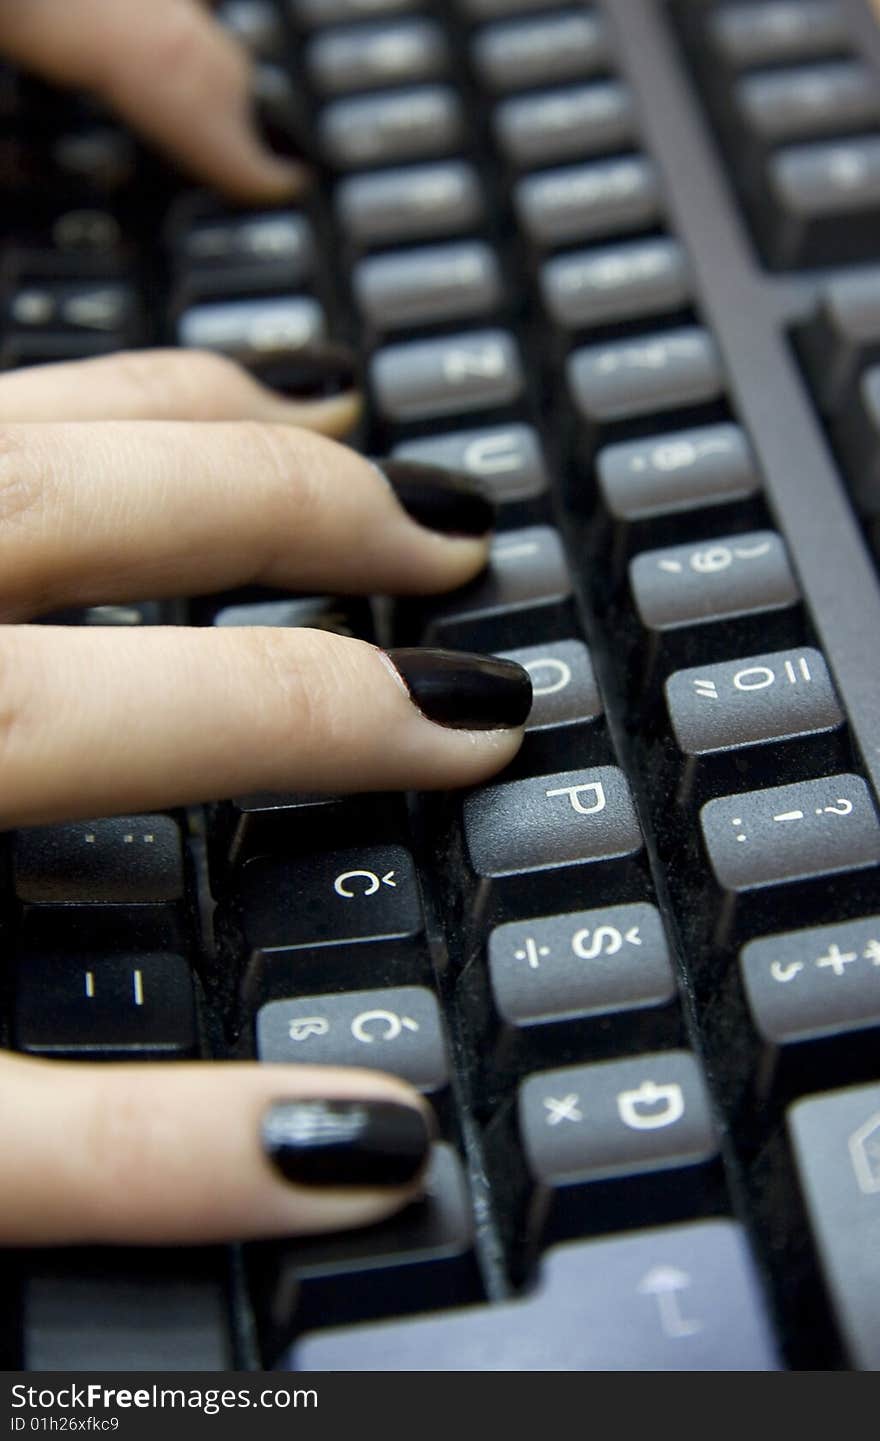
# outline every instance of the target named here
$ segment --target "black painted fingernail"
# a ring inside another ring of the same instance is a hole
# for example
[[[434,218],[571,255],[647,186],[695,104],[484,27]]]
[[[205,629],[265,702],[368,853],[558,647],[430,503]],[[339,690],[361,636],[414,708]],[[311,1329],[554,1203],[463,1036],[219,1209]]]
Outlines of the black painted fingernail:
[[[268,1158],[286,1180],[302,1185],[333,1187],[364,1186],[401,1186],[413,1181],[426,1162],[431,1144],[430,1126],[421,1112],[410,1105],[381,1100],[276,1101],[262,1117],[261,1139]]]
[[[468,475],[438,466],[404,460],[388,459],[376,464],[388,480],[402,506],[420,524],[437,532],[467,536],[481,536],[491,529],[495,520],[495,507]]]
[[[257,378],[273,389],[291,398],[304,399],[320,399],[352,391],[360,386],[356,355],[344,345],[327,343],[315,343],[277,354],[257,363],[251,367]]]
[[[525,723],[532,704],[532,683],[528,672],[516,663],[478,654],[427,648],[398,648],[387,652],[389,659],[403,679],[415,705],[429,720],[452,728],[485,730],[515,728]]]

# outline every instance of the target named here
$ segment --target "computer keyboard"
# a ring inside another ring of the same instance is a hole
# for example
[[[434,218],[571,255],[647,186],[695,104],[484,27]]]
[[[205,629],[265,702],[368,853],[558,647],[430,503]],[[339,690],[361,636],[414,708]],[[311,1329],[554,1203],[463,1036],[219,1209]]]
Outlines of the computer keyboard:
[[[583,7],[539,0],[228,0],[219,13],[256,52],[268,131],[308,154],[319,180],[301,206],[238,214],[165,169],[104,113],[9,72],[0,91],[4,211],[1,360],[6,367],[158,343],[216,348],[283,388],[303,344],[321,338],[358,347],[369,404],[359,448],[469,470],[496,498],[500,516],[488,571],[462,591],[419,603],[250,591],[68,612],[70,624],[306,625],[380,641],[493,651],[528,666],[536,696],[522,752],[508,770],[471,794],[222,797],[200,809],[38,828],[8,835],[5,1044],[34,1055],[94,1059],[236,1058],[382,1066],[409,1079],[433,1100],[440,1127],[425,1198],[394,1219],[355,1234],[205,1249],[28,1251],[4,1257],[5,1364],[25,1370],[880,1370],[880,585],[880,33],[867,0],[593,0]]]

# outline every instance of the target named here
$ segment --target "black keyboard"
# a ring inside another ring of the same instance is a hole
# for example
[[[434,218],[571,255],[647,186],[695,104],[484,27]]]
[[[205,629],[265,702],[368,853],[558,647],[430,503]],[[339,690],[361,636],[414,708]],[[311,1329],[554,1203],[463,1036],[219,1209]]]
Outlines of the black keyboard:
[[[93,1059],[219,1057],[377,1065],[408,1077],[434,1101],[440,1132],[425,1198],[394,1219],[356,1234],[198,1250],[50,1249],[5,1256],[6,1365],[27,1370],[715,1370],[880,1369],[880,585],[880,34],[867,0],[595,0],[584,6],[529,0],[238,0],[219,9],[257,51],[270,133],[305,145],[319,180],[301,207],[239,214],[173,175],[96,108],[9,73],[3,81],[3,362],[6,367],[157,343],[218,348],[280,383],[300,344],[322,334],[360,349],[369,404],[358,447],[467,469],[495,495],[500,521],[487,573],[462,591],[416,605],[252,591],[68,613],[70,624],[302,624],[397,644],[434,644],[510,655],[530,668],[536,698],[521,755],[490,784],[464,796],[239,795],[188,811],[41,828],[8,835],[4,1043],[34,1055]]]

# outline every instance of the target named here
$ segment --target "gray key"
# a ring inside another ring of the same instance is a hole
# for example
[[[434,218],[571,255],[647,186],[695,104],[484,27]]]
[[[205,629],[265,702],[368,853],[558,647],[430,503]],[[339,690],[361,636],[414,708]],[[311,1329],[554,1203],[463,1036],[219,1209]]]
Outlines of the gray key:
[[[850,401],[843,409],[835,430],[835,435],[846,472],[852,497],[858,509],[867,517],[880,516],[880,412],[880,365],[873,365],[860,378],[857,388]]]
[[[287,0],[288,9],[294,21],[304,29],[317,29],[327,26],[397,15],[420,10],[422,6],[422,0]]]
[[[361,261],[354,269],[352,281],[358,305],[363,316],[376,330],[390,330],[448,320],[475,318],[489,314],[500,303],[502,286],[498,262],[490,246],[478,241],[463,241],[411,251],[373,256]]]
[[[678,546],[642,553],[630,563],[630,584],[639,615],[646,628],[660,631],[779,609],[795,604],[800,596],[781,537],[772,532],[752,532],[693,545]]]
[[[616,235],[655,224],[661,214],[661,200],[658,174],[652,162],[640,154],[623,158],[561,168],[525,177],[514,186],[513,199],[520,224],[530,242],[539,247],[551,247],[577,241]]]
[[[880,1219],[880,1085],[875,1084],[807,1098],[788,1110],[788,1124],[802,1191],[825,1280],[851,1364],[860,1370],[880,1370],[880,1247],[877,1242]]]
[[[286,283],[299,282],[308,276],[314,264],[314,240],[312,228],[302,215],[292,212],[277,212],[242,218],[229,218],[194,223],[181,237],[179,248],[181,257],[201,270],[244,266],[265,267],[271,271],[282,268]]]
[[[580,415],[587,423],[600,424],[690,406],[717,398],[724,386],[720,359],[712,336],[700,327],[687,327],[671,331],[650,334],[633,340],[620,340],[576,350],[569,356],[566,367],[570,392]]]
[[[443,32],[434,21],[417,18],[395,22],[324,31],[313,38],[305,49],[305,61],[312,84],[319,93],[327,96],[437,78],[445,72],[448,61],[448,49]]]
[[[718,7],[710,16],[711,32],[715,43],[726,62],[738,68],[790,63],[850,50],[851,40],[845,15],[837,0],[751,0],[751,3]]]
[[[741,973],[753,1021],[760,1034],[769,1042],[779,1045],[880,1026],[880,915],[864,919],[780,934],[756,940],[745,946],[740,956]]]
[[[322,338],[325,333],[325,317],[321,306],[309,297],[274,298],[212,302],[191,307],[183,313],[178,324],[178,343],[184,346],[214,350],[235,358],[243,363],[265,359],[306,345]]]
[[[334,100],[322,110],[318,118],[318,131],[322,150],[333,165],[344,170],[370,165],[381,165],[445,155],[454,150],[465,137],[466,129],[460,101],[452,89],[436,85],[423,86]]]
[[[498,504],[528,499],[544,493],[549,485],[538,435],[532,427],[520,424],[457,432],[405,442],[394,447],[391,455],[437,464],[475,476]]]
[[[602,1179],[703,1162],[715,1155],[717,1147],[705,1084],[695,1057],[688,1052],[668,1051],[629,1059],[551,1071],[531,1076],[519,1087],[518,1110],[520,1133],[530,1172],[537,1182],[555,1186],[578,1180]]]
[[[544,10],[554,10],[559,8],[559,0],[456,0],[456,7],[471,21],[484,21],[504,18],[522,12],[536,12]]]
[[[630,90],[616,80],[562,88],[502,100],[493,113],[493,124],[498,145],[512,165],[524,168],[616,150],[634,141],[636,126]]]
[[[805,647],[675,672],[666,682],[666,702],[678,746],[686,755],[700,755],[767,742],[819,734],[838,728],[844,721],[823,657],[814,649]]]
[[[355,244],[370,245],[462,233],[479,224],[483,218],[484,206],[479,180],[473,167],[459,160],[408,167],[350,177],[341,181],[336,191],[337,215],[341,228]]]
[[[506,331],[486,330],[427,340],[414,341],[386,347],[375,354],[370,364],[370,375],[379,411],[386,419],[396,422],[407,422],[488,409],[511,404],[520,397],[524,383],[519,355],[515,342]]]
[[[755,460],[744,432],[735,424],[721,424],[686,430],[605,447],[597,454],[597,476],[605,507],[616,520],[632,521],[744,499],[756,493],[760,486]]]
[[[280,17],[274,5],[266,0],[223,0],[217,11],[217,18],[256,57],[262,59],[274,59],[283,58],[285,47],[285,36]]]
[[[786,882],[815,878],[877,865],[880,860],[880,825],[866,784],[859,776],[845,774],[719,798],[706,803],[699,816],[711,865],[720,886],[733,893]]]
[[[766,145],[873,128],[880,120],[880,86],[873,70],[860,61],[842,61],[778,72],[747,75],[737,85],[736,96],[742,116],[752,133]]]
[[[792,232],[798,223],[802,230],[811,223],[828,217],[863,216],[880,210],[880,137],[853,138],[789,147],[777,152],[769,162],[770,182],[783,210],[790,219]]]
[[[501,532],[491,539],[488,566],[476,581],[431,605],[431,617],[423,637],[424,643],[497,647],[509,642],[509,632],[515,621],[537,618],[541,633],[558,633],[560,625],[571,624],[569,608],[572,591],[572,582],[558,532],[547,526],[534,526]],[[497,627],[504,635],[498,640]]]
[[[550,641],[552,642],[498,653],[504,657],[515,661],[529,671],[533,686],[533,705],[526,724],[526,730],[533,731],[596,719],[604,712],[589,652],[581,641]]]
[[[490,934],[488,946],[489,975],[495,1006],[504,1020],[518,1027],[665,1004],[675,996],[675,983],[660,915],[654,906],[638,903],[513,922],[497,927]]]
[[[320,1332],[300,1339],[281,1365],[295,1371],[670,1371],[766,1371],[780,1368],[754,1265],[741,1227],[727,1220],[712,1220],[555,1247],[544,1256],[536,1289],[522,1299],[391,1322]]]
[[[832,413],[838,411],[857,381],[863,367],[880,361],[880,268],[875,266],[844,273],[831,278],[822,291],[818,311],[801,337],[802,353],[814,391],[824,409]]]
[[[540,283],[544,304],[552,320],[567,330],[617,323],[677,310],[688,303],[692,291],[685,253],[677,241],[662,237],[561,255],[546,261],[540,270]]]
[[[449,1081],[446,1047],[437,1001],[431,992],[422,987],[407,986],[390,989],[368,990],[273,1001],[259,1009],[256,1022],[257,1056],[263,1062],[323,1064],[375,1068],[400,1076],[424,1092],[441,1091]]]
[[[599,767],[589,771],[569,771],[485,787],[467,797],[464,806],[464,834],[470,862],[475,872],[482,877],[501,877],[528,870],[553,869],[559,866],[618,858],[638,853],[643,844],[627,780],[617,767]]]
[[[609,49],[604,23],[594,13],[569,11],[544,17],[532,17],[494,24],[478,32],[473,43],[473,61],[483,84],[493,90],[501,92],[560,81],[593,74],[609,63]]]

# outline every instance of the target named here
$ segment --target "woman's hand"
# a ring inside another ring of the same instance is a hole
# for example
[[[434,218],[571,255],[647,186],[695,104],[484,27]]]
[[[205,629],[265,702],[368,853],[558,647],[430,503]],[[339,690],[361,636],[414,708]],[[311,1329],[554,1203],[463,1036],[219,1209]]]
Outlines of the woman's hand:
[[[196,353],[156,352],[45,367],[0,378],[0,621],[0,764],[0,827],[154,809],[254,790],[444,788],[480,782],[508,763],[518,748],[532,693],[526,673],[510,663],[431,652],[383,652],[362,641],[298,629],[79,628],[9,624],[62,606],[210,592],[251,582],[309,591],[432,593],[461,585],[485,564],[490,508],[466,484],[428,469],[377,467],[329,438],[285,421],[313,420],[330,432],[351,418],[350,399],[296,406],[271,395],[227,361]],[[0,1149],[11,1162],[0,1169],[0,1243],[205,1241],[333,1228],[376,1219],[415,1193],[431,1134],[424,1105],[405,1084],[372,1072],[243,1064],[86,1066],[5,1057],[0,1064]]]

